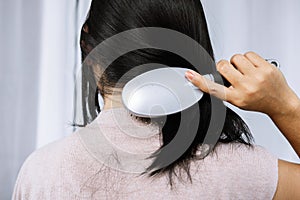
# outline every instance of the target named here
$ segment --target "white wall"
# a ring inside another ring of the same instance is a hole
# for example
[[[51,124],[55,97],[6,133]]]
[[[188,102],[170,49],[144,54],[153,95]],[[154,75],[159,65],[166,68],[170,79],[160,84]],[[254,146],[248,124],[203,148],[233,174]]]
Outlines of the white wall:
[[[86,17],[90,3],[90,0],[80,1],[76,4],[76,0],[69,1],[53,0],[44,0],[42,10],[42,35],[41,45],[40,80],[38,112],[37,148],[41,147],[51,142],[61,138],[73,132],[74,128],[70,125],[73,123],[74,107],[73,103],[74,98],[75,80],[78,71],[81,66],[81,56],[79,46],[80,29]]]
[[[0,92],[0,139],[0,199],[10,199],[18,172],[26,157],[37,148],[64,136],[72,131],[71,123],[73,119],[73,106],[74,76],[80,63],[79,53],[74,49],[79,43],[76,33],[80,31],[80,26],[85,18],[89,0],[80,1],[74,0],[63,1],[59,0],[0,0]],[[75,6],[79,2],[78,8]]]
[[[11,194],[15,181],[16,176],[20,166],[29,153],[35,149],[35,138],[36,130],[38,94],[39,83],[38,83],[40,48],[39,44],[40,40],[41,10],[42,2],[39,0],[29,0],[25,2],[21,0],[9,0],[11,1],[0,0],[0,70],[0,128],[0,199],[10,199]]]
[[[300,71],[298,63],[300,48],[300,1],[294,0],[264,0],[260,1],[256,0],[202,0],[208,19],[211,34],[217,60],[224,59],[230,59],[231,56],[237,53],[244,53],[251,50],[257,52],[266,58],[276,58],[281,64],[281,69],[291,87],[300,95],[300,81],[299,77]],[[297,156],[285,139],[267,116],[261,114],[243,111],[236,109],[249,125],[256,139],[256,143],[265,147],[280,158],[300,162]]]

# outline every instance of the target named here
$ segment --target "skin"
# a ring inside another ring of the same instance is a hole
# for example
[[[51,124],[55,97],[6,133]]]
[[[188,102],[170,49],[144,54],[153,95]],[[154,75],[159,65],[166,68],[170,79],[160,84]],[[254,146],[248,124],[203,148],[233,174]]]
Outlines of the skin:
[[[114,108],[120,108],[124,107],[122,101],[122,97],[120,92],[116,92],[115,94],[109,95],[105,95],[104,100],[104,105],[103,110],[108,110]]]
[[[245,110],[262,112],[268,115],[288,140],[300,158],[300,100],[289,86],[280,70],[266,61],[254,52],[249,52],[243,55],[238,54],[232,57],[230,61],[222,60],[217,65],[217,69],[231,84],[230,88],[215,83],[207,79],[194,71],[188,71],[186,74],[187,79],[204,92],[209,93],[240,108]],[[278,162],[279,179],[276,192],[273,199],[300,199],[300,165],[280,160]]]

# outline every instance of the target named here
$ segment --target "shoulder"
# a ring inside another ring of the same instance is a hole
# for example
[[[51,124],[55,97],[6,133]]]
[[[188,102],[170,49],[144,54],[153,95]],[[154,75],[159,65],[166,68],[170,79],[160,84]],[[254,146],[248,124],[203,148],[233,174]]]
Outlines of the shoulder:
[[[276,191],[278,178],[278,159],[264,148],[256,145],[250,146],[242,144],[219,144],[214,151],[208,157],[203,160],[209,175],[213,180],[217,180],[215,184],[219,185],[220,190],[224,190],[223,192],[227,194],[230,190],[234,196],[238,198],[238,195],[243,195],[243,199],[272,199]]]
[[[37,150],[30,155],[23,164],[20,171],[15,185],[14,194],[14,199],[34,199],[38,197],[44,197],[45,194],[51,194],[51,191],[57,191],[56,194],[60,191],[66,190],[66,186],[68,186],[70,190],[76,190],[71,192],[73,193],[80,189],[81,185],[81,181],[86,179],[90,175],[95,174],[97,170],[98,164],[90,155],[86,150],[82,144],[78,133],[74,133],[69,136]]]
[[[51,143],[35,151],[30,155],[28,157],[25,162],[24,162],[20,172],[27,173],[32,173],[36,174],[39,172],[45,171],[50,172],[65,169],[67,168],[76,170],[79,167],[81,167],[97,161],[92,156],[83,143],[82,139],[85,135],[89,135],[94,134],[97,129],[95,129],[95,125],[92,123],[81,129],[64,138],[57,141]]]
[[[46,172],[49,176],[53,170],[61,168],[64,164],[65,161],[74,160],[73,157],[78,153],[77,149],[80,148],[80,143],[77,134],[74,133],[69,136],[62,139],[49,144],[35,151],[29,155],[23,164],[20,171],[19,175],[24,177],[29,176],[35,174],[31,178],[31,182],[36,177],[40,175],[46,175],[42,172]]]
[[[35,151],[30,155],[28,157],[24,163],[22,167],[22,170],[27,172],[31,171],[35,171],[42,168],[45,170],[47,169],[48,170],[53,169],[63,164],[64,161],[71,160],[75,155],[79,153],[78,151],[81,147],[80,141],[77,134],[75,133],[74,133],[69,136],[62,139],[49,144]]]
[[[242,144],[225,144],[227,145],[222,144],[217,147],[215,152],[212,158],[219,160],[227,170],[235,169],[237,174],[239,173],[244,175],[251,176],[258,181],[265,182],[270,182],[270,178],[269,175],[276,176],[278,175],[278,158],[276,157],[263,147],[256,145],[249,146]]]
[[[220,144],[216,147],[216,151],[212,154],[217,154],[221,156],[218,156],[226,159],[230,158],[230,160],[233,160],[237,162],[242,162],[251,161],[251,162],[255,161],[261,163],[259,164],[263,164],[266,163],[261,161],[265,160],[271,162],[277,161],[278,159],[266,149],[264,147],[257,145],[253,145],[251,146],[239,143],[235,143],[231,144]]]

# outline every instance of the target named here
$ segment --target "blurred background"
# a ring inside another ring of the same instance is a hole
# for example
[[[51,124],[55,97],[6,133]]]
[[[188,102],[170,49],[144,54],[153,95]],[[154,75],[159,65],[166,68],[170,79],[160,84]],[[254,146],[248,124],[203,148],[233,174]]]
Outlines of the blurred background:
[[[18,172],[22,164],[28,155],[36,149],[72,133],[74,129],[71,125],[74,117],[74,88],[76,75],[80,68],[79,33],[88,11],[90,0],[8,0],[0,0],[0,92],[0,199],[10,199]],[[247,0],[202,0],[207,17],[212,41],[214,46],[216,60],[229,59],[233,54],[254,51],[266,58],[276,58],[281,64],[281,69],[291,87],[300,95],[300,85],[298,61],[300,49],[300,11],[300,1],[294,0],[265,0],[261,1]],[[256,143],[265,147],[279,158],[300,163],[297,156],[288,143],[266,115],[257,113],[243,111],[234,108],[244,119],[249,125],[255,137]]]

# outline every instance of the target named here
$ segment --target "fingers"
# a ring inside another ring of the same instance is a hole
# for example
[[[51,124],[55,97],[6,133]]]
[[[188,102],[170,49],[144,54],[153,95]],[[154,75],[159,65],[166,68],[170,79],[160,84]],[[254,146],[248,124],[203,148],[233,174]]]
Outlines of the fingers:
[[[188,71],[186,74],[187,79],[189,80],[196,86],[201,90],[227,102],[232,103],[240,101],[242,96],[249,96],[248,93],[260,83],[265,82],[266,77],[270,77],[272,71],[272,67],[265,67],[271,65],[263,58],[253,52],[249,52],[244,55],[238,54],[231,58],[230,62],[223,60],[217,63],[217,68],[218,72],[227,80],[232,84],[228,88],[224,86],[207,79],[199,74],[193,71]]]
[[[234,66],[227,61],[225,60],[221,60],[221,61],[217,63],[217,69],[223,77],[229,81],[233,87],[241,80],[243,75],[242,74],[241,72],[237,70]]]
[[[233,56],[230,61],[242,74],[246,74],[253,73],[253,72],[255,68],[255,67],[245,56],[240,54],[237,54]]]
[[[265,59],[261,57],[257,54],[253,52],[249,52],[244,55],[246,59],[247,58],[255,67],[259,67],[258,68],[262,66],[270,64],[265,60]]]
[[[202,91],[206,93],[208,93],[216,97],[225,101],[227,101],[227,94],[229,91],[229,89],[222,85],[220,85],[206,78],[195,72],[190,70],[191,71],[187,71],[186,76],[187,79],[196,86]]]

